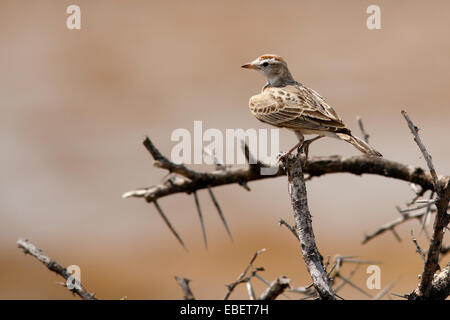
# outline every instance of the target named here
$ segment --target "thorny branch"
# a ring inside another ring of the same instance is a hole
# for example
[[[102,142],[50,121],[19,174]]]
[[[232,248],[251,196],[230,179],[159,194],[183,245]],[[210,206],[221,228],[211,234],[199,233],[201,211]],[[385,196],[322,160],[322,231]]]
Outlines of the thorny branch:
[[[426,148],[422,142],[418,133],[419,129],[413,123],[407,114],[404,110],[402,110],[402,114],[405,118],[413,136],[415,141],[423,155],[425,159],[431,175],[433,179],[434,189],[437,193],[441,193],[441,185],[433,165],[431,156],[426,149]]]
[[[450,294],[450,262],[441,272],[433,274],[433,278],[431,282],[427,298],[425,299],[436,300],[445,300]],[[404,297],[408,298],[410,300],[424,300],[425,298],[424,296],[418,288],[412,292]]]
[[[266,251],[266,249],[262,249],[256,252],[255,252],[246,268],[244,270],[238,277],[237,280],[228,285],[227,286],[228,290],[224,298],[224,300],[228,300],[229,297],[236,287],[240,284],[244,283],[248,283],[251,279],[251,278],[256,276],[258,271],[264,271],[264,268],[254,268],[254,270],[248,275],[249,272],[252,267],[254,262],[258,256],[260,254]]]
[[[190,288],[189,284],[190,280],[182,277],[176,276],[175,278],[177,282],[180,286],[183,292],[184,296],[184,300],[195,300],[195,298]]]
[[[398,218],[392,221],[385,224],[378,229],[372,233],[368,235],[365,235],[364,239],[362,240],[362,244],[364,244],[381,234],[387,231],[390,231],[394,233],[394,235],[397,239],[397,240],[401,241],[400,237],[398,235],[395,230],[395,228],[401,224],[402,224],[413,219],[417,219],[421,222],[421,218],[425,215],[425,212],[403,212],[400,210],[398,211],[401,213],[401,217]]]
[[[425,220],[428,213],[435,211],[436,215],[433,234],[427,254],[424,269],[418,286],[412,293],[402,296],[411,300],[434,299],[444,299],[450,295],[450,263],[439,273],[439,255],[448,253],[449,247],[442,246],[444,232],[450,220],[447,210],[450,198],[450,177],[437,177],[431,157],[420,139],[417,128],[406,113],[402,111],[415,140],[427,163],[430,173],[426,173],[422,168],[415,168],[399,163],[381,158],[370,158],[362,156],[346,158],[338,156],[312,158],[303,168],[301,155],[288,158],[286,165],[280,165],[275,175],[262,175],[260,169],[270,166],[258,161],[254,162],[247,146],[244,147],[245,156],[250,165],[245,169],[233,168],[217,164],[215,172],[198,172],[188,168],[182,164],[175,164],[162,155],[148,137],[144,140],[144,145],[154,158],[154,166],[179,175],[168,178],[165,182],[155,186],[131,191],[123,194],[123,198],[134,197],[144,197],[147,202],[153,202],[158,212],[181,244],[185,247],[184,243],[170,223],[156,200],[175,193],[193,193],[202,227],[206,247],[206,234],[203,223],[203,218],[196,191],[202,189],[207,189],[231,239],[231,234],[219,205],[212,191],[212,187],[237,183],[249,191],[248,182],[281,176],[287,174],[289,178],[289,186],[296,224],[293,228],[285,220],[280,220],[280,225],[285,225],[301,243],[303,257],[314,283],[305,287],[291,288],[289,279],[283,276],[270,283],[257,274],[264,268],[255,268],[249,273],[257,256],[266,249],[256,252],[244,272],[230,285],[224,299],[228,299],[236,286],[242,283],[246,283],[250,299],[255,299],[255,294],[250,281],[254,276],[264,282],[268,287],[259,299],[274,299],[289,287],[289,292],[309,294],[306,298],[318,295],[323,299],[342,298],[336,293],[343,285],[348,284],[365,294],[371,296],[350,281],[356,269],[347,277],[340,275],[340,268],[343,262],[364,263],[370,262],[338,256],[331,270],[327,272],[329,261],[323,266],[323,259],[316,247],[307,200],[304,173],[308,174],[307,179],[333,173],[372,174],[393,178],[409,182],[413,186],[421,186],[412,203],[426,203],[426,205],[400,211],[402,217],[382,227],[374,233],[365,237],[363,243],[390,229],[399,240],[394,229],[397,225],[414,218]],[[17,244],[27,254],[31,254],[48,268],[66,279],[64,286],[85,300],[96,300],[95,294],[90,293],[63,267],[25,239],[19,239]],[[183,291],[185,300],[195,300],[194,296],[190,288],[188,279],[175,277]],[[389,293],[396,280],[379,293],[374,299],[378,299]],[[431,190],[430,200],[416,200],[428,190]],[[362,121],[358,119],[360,128],[364,135],[364,139],[368,141],[369,135],[365,132]],[[336,278],[343,280],[340,285],[332,289]],[[418,252],[424,257],[424,254],[413,237]],[[426,208],[426,212],[416,213],[409,213],[422,208]],[[313,285],[318,293],[309,291]],[[437,206],[435,210],[431,209],[431,205]]]
[[[428,199],[419,199],[428,190],[421,188],[415,188],[416,196],[408,205],[419,205],[402,210],[398,209],[401,217],[391,222],[384,225],[373,233],[364,237],[363,244],[388,230],[392,231],[399,241],[400,239],[395,231],[395,227],[411,219],[418,219],[421,223],[423,231],[429,212],[436,212],[433,228],[433,233],[428,250],[424,253],[420,248],[417,241],[412,234],[412,239],[416,247],[416,250],[421,256],[424,261],[424,268],[418,287],[411,294],[404,296],[410,300],[425,299],[434,299],[445,296],[442,292],[448,292],[450,288],[439,286],[439,293],[436,290],[434,279],[444,273],[448,275],[448,271],[445,273],[442,270],[438,275],[434,274],[440,269],[439,264],[439,258],[446,253],[446,247],[442,247],[443,238],[445,230],[450,221],[449,214],[447,213],[450,196],[449,177],[438,177],[431,156],[422,141],[419,135],[419,130],[414,124],[406,112],[401,111],[415,140],[429,168],[432,185],[430,195]]]
[[[255,164],[246,168],[232,168],[210,172],[199,172],[188,169],[183,165],[178,165],[163,157],[147,136],[144,142],[145,145],[151,145],[151,148],[147,147],[155,159],[154,166],[159,168],[163,168],[181,175],[181,177],[171,178],[161,184],[145,188],[142,188],[124,193],[122,198],[139,197],[145,198],[149,202],[177,193],[185,193],[190,194],[197,190],[232,184],[247,184],[248,182],[285,176],[286,174],[284,167],[280,165],[277,172],[273,175],[262,175],[259,169],[270,165],[265,164]],[[432,176],[420,167],[416,168],[400,163],[382,158],[373,158],[360,155],[362,156],[344,157],[340,156],[314,157],[309,159],[303,171],[310,178],[335,173],[349,173],[357,175],[368,174],[373,174],[405,181],[419,185],[425,190],[430,190],[434,189]],[[259,170],[254,170],[256,166]]]
[[[263,292],[259,298],[259,300],[274,300],[288,288],[289,288],[290,284],[290,279],[284,276],[281,276],[272,282],[268,288]]]
[[[296,233],[300,242],[303,259],[313,281],[315,288],[322,300],[335,300],[335,294],[332,289],[330,281],[323,265],[323,259],[316,245],[315,238],[312,226],[311,216],[308,205],[306,187],[303,174],[300,153],[295,156],[291,156],[287,158],[286,165],[288,176],[288,188],[294,213],[294,217],[296,222]]]
[[[17,242],[18,247],[22,249],[25,254],[30,254],[41,262],[50,270],[63,277],[67,281],[62,285],[69,289],[73,293],[78,295],[84,300],[97,300],[94,294],[89,293],[78,280],[74,278],[72,274],[67,271],[67,269],[62,266],[57,262],[49,257],[40,249],[26,239],[21,238]]]
[[[231,233],[218,202],[212,191],[213,187],[237,183],[249,191],[248,182],[273,178],[286,175],[285,167],[280,164],[276,173],[272,175],[261,174],[261,169],[271,166],[254,160],[249,162],[253,163],[245,168],[228,168],[223,166],[218,170],[211,172],[200,172],[192,170],[181,164],[176,164],[165,158],[147,136],[143,143],[154,159],[154,166],[165,169],[172,173],[176,173],[176,176],[172,176],[162,183],[151,187],[138,189],[124,193],[122,197],[126,198],[133,197],[143,197],[148,202],[153,202],[159,213],[179,242],[186,248],[181,238],[170,223],[157,201],[158,199],[178,193],[194,194],[197,190],[207,189],[223,223],[231,239]],[[302,172],[308,175],[308,179],[332,173],[351,173],[356,175],[373,174],[403,180],[420,186],[424,191],[433,189],[433,177],[420,168],[415,168],[400,163],[379,158],[373,158],[362,156],[344,157],[336,156],[310,158]],[[247,160],[254,159],[245,144],[244,151]]]
[[[279,165],[275,174],[267,175],[261,173],[261,169],[271,165],[253,161],[247,168],[229,168],[225,166],[215,167],[219,169],[212,172],[199,172],[188,168],[182,164],[175,164],[162,155],[149,138],[145,138],[144,145],[154,158],[154,166],[165,169],[178,175],[158,185],[126,192],[122,197],[143,197],[148,202],[154,202],[163,197],[178,193],[196,194],[197,190],[208,189],[211,194],[213,187],[237,183],[249,191],[248,182],[278,177],[288,174],[290,183],[290,190],[294,209],[298,206],[296,214],[296,230],[291,229],[304,246],[301,231],[313,240],[312,228],[306,214],[300,219],[300,211],[309,213],[306,200],[306,188],[304,200],[298,192],[298,188],[302,188],[305,179],[297,179],[307,173],[307,179],[333,173],[373,174],[406,181],[415,186],[420,186],[421,190],[414,202],[428,190],[436,193],[436,199],[431,201],[432,194],[426,206],[426,212],[420,213],[414,213],[400,212],[402,217],[384,226],[371,235],[366,236],[363,242],[367,242],[374,237],[388,230],[392,231],[398,240],[400,239],[394,228],[405,221],[415,218],[421,219],[432,211],[431,204],[436,206],[436,215],[433,235],[428,253],[417,296],[429,297],[432,287],[434,273],[438,267],[439,252],[441,252],[443,233],[449,221],[447,213],[448,203],[450,196],[449,177],[438,177],[434,168],[431,158],[419,137],[417,127],[414,126],[406,113],[402,112],[427,163],[430,172],[386,159],[361,156],[347,157],[334,156],[311,158],[305,166],[289,166],[287,171],[283,165]],[[307,247],[302,249],[309,271],[317,274],[313,277],[313,283],[321,298],[335,298],[328,279],[324,270],[321,257],[314,245],[309,252]],[[239,283],[246,282],[260,270],[254,270],[251,275],[236,282],[232,288]],[[359,119],[359,125],[366,141],[369,137]],[[253,159],[247,146],[244,150],[247,161]],[[210,194],[222,218],[220,208],[215,197]],[[297,161],[291,163],[301,163],[302,158],[298,156]],[[250,293],[253,291],[251,284],[247,284]],[[295,175],[298,183],[293,183]],[[228,228],[224,219],[224,224],[228,232]],[[298,198],[292,197],[296,193]],[[197,197],[196,204],[199,209]],[[289,224],[283,223],[289,228]]]
[[[415,126],[406,112],[402,110],[402,114],[406,120],[416,143],[423,155],[431,174],[436,198],[434,202],[437,210],[433,227],[433,233],[428,250],[423,273],[422,273],[419,285],[413,293],[408,296],[409,299],[433,299],[441,296],[435,292],[436,288],[434,287],[435,277],[439,278],[443,271],[436,276],[435,272],[440,269],[439,264],[439,259],[444,233],[447,226],[450,221],[449,214],[447,213],[450,196],[449,177],[439,179],[434,167],[431,156],[422,142],[418,133],[419,129]],[[444,291],[449,292],[450,288],[445,288]],[[448,279],[448,269],[446,273]]]

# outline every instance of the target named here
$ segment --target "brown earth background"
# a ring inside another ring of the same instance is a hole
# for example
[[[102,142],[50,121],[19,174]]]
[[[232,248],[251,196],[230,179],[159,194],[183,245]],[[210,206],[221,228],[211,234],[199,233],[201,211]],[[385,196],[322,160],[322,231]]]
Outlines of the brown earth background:
[[[249,97],[258,92],[265,82],[259,74],[241,69],[241,65],[264,53],[276,53],[285,57],[296,79],[320,92],[354,131],[359,133],[355,116],[361,116],[371,136],[371,142],[386,158],[414,165],[425,165],[399,111],[405,108],[419,127],[439,173],[450,174],[449,151],[450,1],[380,1],[382,30],[366,29],[367,8],[373,1],[99,1],[54,1],[0,0],[0,227],[0,299],[72,299],[70,292],[54,283],[61,279],[15,247],[18,237],[26,237],[64,265],[79,264],[84,285],[102,299],[182,299],[182,292],[174,280],[175,275],[188,277],[197,299],[223,299],[226,285],[238,276],[255,250],[268,249],[255,263],[267,269],[262,275],[270,281],[283,274],[291,278],[295,287],[311,282],[300,256],[300,248],[290,233],[278,225],[279,217],[293,222],[285,177],[252,183],[250,193],[235,185],[215,189],[234,236],[234,242],[230,242],[206,191],[199,192],[209,239],[209,249],[205,250],[193,198],[181,194],[159,201],[190,250],[186,253],[172,236],[153,207],[140,199],[121,199],[122,192],[158,183],[166,172],[155,168],[141,141],[148,134],[166,155],[174,145],[169,136],[175,128],[193,129],[193,120],[202,120],[204,128],[269,128],[255,119],[246,107]],[[409,235],[412,228],[424,249],[427,240],[414,220],[397,229],[404,242],[398,243],[390,232],[362,246],[363,235],[398,217],[395,206],[404,204],[414,195],[406,183],[375,176],[356,177],[345,173],[313,179],[307,186],[317,241],[323,255],[355,255],[380,262],[382,288],[398,278],[393,293],[411,292],[423,267]],[[313,144],[310,155],[359,154],[349,144],[325,139]],[[82,9],[82,30],[70,32],[65,25],[67,5],[76,3]],[[281,130],[281,150],[287,150],[295,141],[295,135]],[[366,298],[348,285],[339,295],[348,298]],[[364,288],[368,275],[363,265],[353,280]],[[245,287],[237,289],[231,298],[247,298]],[[257,293],[265,286],[254,280]],[[343,274],[349,274],[353,267],[347,266]]]

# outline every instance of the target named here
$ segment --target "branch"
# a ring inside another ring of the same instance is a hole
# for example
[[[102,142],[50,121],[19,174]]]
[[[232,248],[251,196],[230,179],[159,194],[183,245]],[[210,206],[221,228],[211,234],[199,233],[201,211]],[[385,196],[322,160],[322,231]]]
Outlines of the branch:
[[[259,163],[243,168],[233,168],[208,172],[198,172],[187,168],[183,165],[178,165],[173,163],[162,155],[147,137],[143,143],[155,159],[154,166],[168,170],[179,174],[185,178],[170,179],[160,184],[127,192],[122,195],[123,198],[136,197],[143,197],[148,202],[174,194],[179,193],[185,193],[190,194],[197,190],[232,184],[238,184],[245,187],[248,182],[274,178],[286,175],[284,167],[280,165],[277,172],[273,175],[262,175],[260,169],[269,166],[266,164]],[[405,181],[413,183],[421,186],[423,190],[433,190],[433,180],[430,174],[425,172],[422,168],[416,168],[400,163],[382,158],[373,158],[362,156],[344,157],[339,156],[319,157],[314,157],[308,160],[306,167],[302,170],[311,178],[334,173],[349,173],[357,175],[368,174],[373,174]]]
[[[392,231],[398,240],[400,241],[400,239],[397,233],[395,233],[395,227],[396,227],[405,222],[414,219],[418,219],[420,220],[425,214],[425,212],[410,212],[406,213],[402,213],[402,216],[392,221],[385,224],[378,229],[372,233],[368,235],[365,235],[364,239],[362,240],[362,244],[364,244],[371,240],[377,236],[387,231]]]
[[[259,298],[259,300],[274,300],[288,288],[289,288],[290,284],[290,279],[284,276],[281,276],[272,282],[268,288],[263,292]]]
[[[175,278],[182,290],[184,295],[184,300],[195,300],[195,298],[190,288],[189,284],[190,280],[185,278],[176,276]]]
[[[248,295],[249,293],[249,298],[250,300],[254,300],[256,299],[255,297],[255,293],[253,287],[250,280],[246,284]]]
[[[76,294],[84,300],[97,300],[94,294],[89,293],[82,285],[79,281],[74,278],[72,274],[67,271],[67,269],[62,266],[57,262],[53,260],[48,256],[40,249],[26,239],[21,238],[17,242],[18,247],[22,249],[25,254],[30,254],[41,262],[50,270],[63,277],[67,281],[63,285],[67,287],[72,293]]]
[[[398,281],[399,280],[395,280],[386,287],[379,292],[373,299],[374,300],[379,300],[384,296],[389,293],[394,286],[395,286]]]
[[[431,300],[445,300],[450,294],[450,263],[439,273],[433,275],[433,279],[430,286],[428,296],[425,298],[420,289],[420,285],[410,294],[405,296],[408,300],[425,300],[423,299]]]
[[[415,141],[423,155],[427,163],[427,165],[430,171],[430,173],[433,179],[434,188],[437,193],[441,193],[441,186],[432,162],[432,158],[431,156],[426,149],[426,148],[422,142],[418,133],[418,127],[416,127],[413,123],[410,118],[404,110],[400,111],[405,118],[413,136]]]
[[[283,219],[281,218],[280,217],[279,224],[280,226],[284,225],[295,237],[298,241],[298,235],[296,229],[293,227]]]
[[[362,264],[380,264],[376,261],[357,259],[356,260],[357,256],[343,256],[337,255],[335,258],[335,263],[332,268],[328,273],[334,281],[337,277],[343,281],[334,288],[335,294],[343,287],[347,284],[351,286],[363,294],[371,298],[372,296],[364,290],[358,286],[350,280]],[[344,264],[356,264],[356,266],[350,273],[347,277],[343,276],[341,272],[341,269]],[[332,275],[333,269],[335,274]]]
[[[161,154],[159,150],[154,146],[151,140],[147,137],[143,143],[146,148],[151,154],[155,161],[154,161],[153,165],[156,167],[169,170],[169,172],[173,173],[177,173],[190,179],[195,180],[199,178],[198,173],[194,171],[189,169],[183,165],[177,164],[174,163]]]
[[[450,195],[449,181],[448,178],[440,180],[437,175],[432,160],[431,156],[422,142],[418,133],[418,129],[413,123],[410,118],[404,110],[402,110],[402,114],[406,120],[414,139],[423,155],[426,161],[431,174],[434,188],[437,196],[435,203],[437,211],[433,228],[433,233],[427,255],[424,268],[419,286],[416,290],[419,295],[423,295],[423,299],[430,299],[431,298],[435,272],[439,269],[439,258],[445,229],[450,221],[449,215],[447,213]]]
[[[307,199],[306,187],[302,170],[302,166],[300,154],[293,156],[288,157],[286,165],[288,173],[288,179],[289,183],[288,188],[294,212],[294,216],[296,223],[297,234],[301,245],[302,255],[315,287],[320,297],[324,300],[335,300],[335,295],[331,287],[330,280],[323,266],[323,259],[317,248],[313,231],[311,217],[308,206]]]
[[[257,276],[257,272],[262,271],[264,271],[264,268],[255,268],[247,277],[247,274],[252,267],[254,262],[258,256],[260,254],[266,251],[266,249],[264,248],[254,253],[249,263],[242,273],[238,276],[237,280],[227,286],[228,290],[224,298],[224,300],[228,300],[229,297],[236,287],[238,285],[242,283],[246,283],[250,281],[252,277],[256,277]]]

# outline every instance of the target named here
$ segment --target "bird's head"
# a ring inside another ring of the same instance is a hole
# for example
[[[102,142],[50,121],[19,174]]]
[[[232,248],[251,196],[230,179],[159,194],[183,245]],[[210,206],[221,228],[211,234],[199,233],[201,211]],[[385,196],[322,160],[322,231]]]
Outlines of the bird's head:
[[[286,61],[281,57],[277,55],[271,54],[266,54],[257,58],[253,61],[249,63],[242,66],[241,68],[254,69],[260,72],[267,78],[269,85],[274,86],[281,86],[293,82],[295,82],[290,73],[288,69]]]

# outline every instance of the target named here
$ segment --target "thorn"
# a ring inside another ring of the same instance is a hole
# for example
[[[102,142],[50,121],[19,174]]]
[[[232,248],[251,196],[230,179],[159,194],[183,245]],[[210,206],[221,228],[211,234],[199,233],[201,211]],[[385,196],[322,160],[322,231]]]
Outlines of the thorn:
[[[407,295],[403,295],[394,293],[390,293],[390,295],[393,295],[401,298],[408,299],[408,296]]]
[[[162,210],[157,201],[158,200],[154,200],[153,202],[158,212],[162,218],[173,234],[186,251],[188,251],[188,250],[183,241],[170,222]]]
[[[229,228],[225,218],[217,200],[211,188],[209,187],[207,188],[211,198],[216,208],[224,226],[231,240],[232,242],[233,240],[233,239]]]
[[[395,237],[398,241],[398,242],[402,242],[402,240],[398,233],[396,232],[395,228],[391,228],[391,231]]]
[[[248,191],[252,191],[251,190],[246,181],[240,181],[239,184],[241,186],[246,190]]]
[[[201,227],[203,235],[205,247],[207,250],[207,239],[205,227],[203,217],[200,206],[197,193],[198,192],[194,191],[194,196],[195,202],[197,209],[201,225]]]

